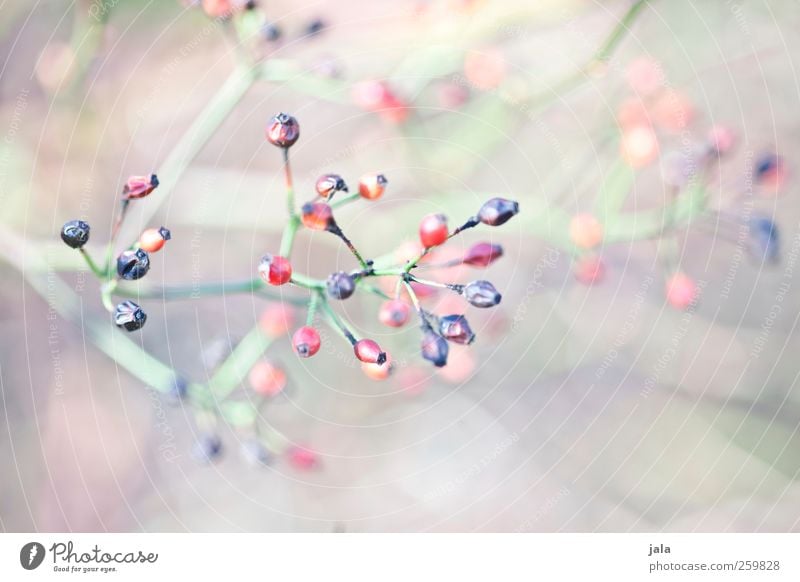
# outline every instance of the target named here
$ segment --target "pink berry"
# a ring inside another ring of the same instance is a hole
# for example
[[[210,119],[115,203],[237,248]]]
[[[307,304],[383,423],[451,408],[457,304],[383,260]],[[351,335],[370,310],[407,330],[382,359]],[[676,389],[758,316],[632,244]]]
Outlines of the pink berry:
[[[315,328],[309,326],[305,326],[300,328],[293,334],[292,345],[295,352],[299,357],[306,358],[313,356],[319,351],[321,344],[321,339],[319,333]]]
[[[578,282],[584,285],[591,285],[602,282],[605,276],[605,264],[601,258],[597,257],[584,257],[579,260],[575,267],[575,277]]]
[[[405,302],[396,298],[395,300],[388,300],[382,304],[379,313],[379,321],[383,324],[390,327],[401,327],[408,321],[410,312],[410,306]]]
[[[695,301],[697,294],[697,288],[694,280],[682,272],[677,272],[666,282],[666,292],[667,300],[672,307],[681,310],[688,308]]]
[[[310,470],[316,468],[319,463],[316,453],[304,447],[298,446],[291,446],[286,452],[288,460],[294,468],[302,470]]]
[[[354,352],[357,358],[361,361],[367,363],[380,365],[385,363],[387,358],[386,354],[379,346],[376,342],[370,339],[360,339],[354,346]]]
[[[569,230],[570,238],[575,246],[582,249],[590,249],[595,247],[601,243],[603,238],[604,232],[602,224],[592,215],[587,213],[575,215],[570,223]]]

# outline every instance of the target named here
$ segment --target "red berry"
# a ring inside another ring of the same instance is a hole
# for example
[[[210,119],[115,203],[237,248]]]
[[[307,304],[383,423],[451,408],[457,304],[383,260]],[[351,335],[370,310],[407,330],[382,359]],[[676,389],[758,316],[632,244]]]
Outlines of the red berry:
[[[293,334],[292,345],[295,352],[299,357],[306,358],[313,356],[319,351],[321,344],[320,336],[315,328],[309,326],[305,326],[300,328]]]
[[[503,255],[503,250],[502,246],[485,242],[481,242],[473,245],[467,252],[462,260],[463,264],[478,267],[486,267],[488,266]]]
[[[410,312],[410,306],[405,302],[398,299],[385,301],[381,306],[379,313],[379,321],[383,324],[390,327],[401,327],[408,321]]]
[[[436,213],[428,215],[422,219],[419,229],[419,234],[422,245],[426,248],[434,247],[440,245],[446,241],[448,237],[447,219],[445,215]]]
[[[304,225],[308,228],[314,230],[328,230],[334,223],[333,215],[331,207],[327,204],[320,202],[315,203],[306,203],[301,210],[302,214],[301,219]]]
[[[374,341],[369,339],[363,339],[356,342],[354,346],[354,353],[359,360],[366,363],[375,364],[381,364],[385,363],[387,358],[386,353],[382,351],[378,344]]]
[[[326,174],[318,178],[315,187],[316,190],[319,195],[324,198],[329,198],[339,191],[348,192],[348,187],[342,177],[336,174]]]
[[[602,225],[593,215],[586,213],[575,215],[569,224],[569,234],[573,244],[579,248],[586,249],[590,249],[601,243],[604,235],[604,230]]]
[[[269,337],[279,337],[286,334],[292,326],[294,318],[294,310],[291,306],[281,303],[271,305],[264,309],[259,319],[259,325],[263,333]]]
[[[292,274],[292,268],[290,262],[284,257],[273,255],[265,255],[262,259],[258,268],[259,274],[266,283],[276,286],[282,285],[290,281]]]
[[[255,364],[248,375],[248,380],[250,385],[256,393],[266,396],[274,396],[283,391],[286,385],[287,381],[286,373],[280,368],[266,361],[262,361]]]
[[[171,238],[171,234],[169,230],[163,227],[157,229],[153,228],[147,229],[140,234],[139,244],[140,248],[150,253],[158,251],[164,246],[165,242]]]
[[[386,177],[382,174],[369,174],[362,176],[359,182],[359,193],[362,197],[371,200],[379,199],[383,194],[388,183]]]

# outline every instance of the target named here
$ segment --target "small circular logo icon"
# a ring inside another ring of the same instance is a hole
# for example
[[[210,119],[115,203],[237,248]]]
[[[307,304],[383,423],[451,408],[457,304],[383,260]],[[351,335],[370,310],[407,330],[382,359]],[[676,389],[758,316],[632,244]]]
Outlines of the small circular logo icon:
[[[45,549],[43,545],[37,542],[29,542],[23,546],[20,552],[20,562],[23,568],[27,570],[32,570],[41,565],[45,557]]]

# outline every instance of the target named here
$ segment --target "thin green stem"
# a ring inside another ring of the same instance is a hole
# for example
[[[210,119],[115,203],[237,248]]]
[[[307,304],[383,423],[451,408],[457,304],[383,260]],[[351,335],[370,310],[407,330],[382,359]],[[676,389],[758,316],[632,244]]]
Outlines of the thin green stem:
[[[351,203],[357,200],[362,199],[360,193],[356,192],[344,197],[338,199],[330,204],[331,208],[336,209]]]
[[[291,171],[289,152],[289,148],[283,148],[283,156],[284,162],[283,166],[287,197],[287,204],[289,216],[292,217],[296,216],[295,201],[292,172]]]
[[[326,286],[325,281],[314,279],[304,275],[296,273],[293,273],[292,277],[290,282],[298,286],[314,290],[324,290]]]
[[[272,338],[268,337],[261,331],[260,327],[256,324],[238,344],[217,370],[209,382],[209,387],[211,394],[218,402],[222,401],[237,387],[241,384],[253,366],[263,355],[272,342]]]
[[[82,247],[78,250],[82,256],[90,269],[95,276],[99,279],[105,278],[105,274],[104,270],[99,267],[92,258],[86,249]]]
[[[310,327],[313,323],[316,312],[320,299],[320,293],[313,293],[308,303],[308,308],[307,312],[306,325]]]
[[[300,218],[296,215],[291,215],[288,222],[283,231],[279,251],[280,256],[288,258],[291,254],[296,234],[301,223]]]
[[[126,199],[122,199],[120,210],[114,223],[109,241],[106,248],[105,269],[104,273],[109,282],[113,277],[114,272],[113,265],[113,257],[116,243],[128,209],[129,208],[130,200]]]
[[[334,224],[328,231],[340,238],[357,260],[362,268],[363,269],[368,270],[370,267],[367,262],[357,250],[353,244],[338,225]]]
[[[161,287],[140,286],[127,284],[118,285],[111,291],[116,296],[134,296],[140,298],[149,298],[160,299],[165,301],[187,299],[196,299],[204,297],[232,294],[247,294],[252,293],[268,300],[286,302],[295,305],[305,305],[305,298],[285,296],[269,289],[260,278],[238,281],[226,281],[202,283],[187,285],[168,285]]]
[[[319,293],[320,299],[320,305],[324,314],[330,323],[332,328],[339,332],[351,345],[355,345],[357,341],[355,337],[337,315],[331,307],[329,303],[322,293]]]
[[[617,47],[630,30],[631,26],[641,11],[645,6],[648,0],[637,0],[628,10],[613,30],[602,46],[596,52],[593,58],[590,62],[589,67],[595,62],[607,62]]]

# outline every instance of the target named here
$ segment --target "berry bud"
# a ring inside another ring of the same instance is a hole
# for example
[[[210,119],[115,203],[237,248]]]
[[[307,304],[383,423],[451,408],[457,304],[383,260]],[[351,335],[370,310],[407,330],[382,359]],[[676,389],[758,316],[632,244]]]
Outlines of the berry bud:
[[[316,185],[316,190],[320,197],[328,199],[338,192],[348,192],[349,190],[347,185],[342,177],[336,174],[327,174],[318,178]]]
[[[253,438],[247,440],[242,443],[241,451],[247,463],[255,467],[267,465],[271,461],[272,456],[267,448],[258,440]]]
[[[362,176],[359,182],[359,193],[362,197],[371,200],[379,199],[383,194],[388,183],[386,177],[382,174],[369,174]]]
[[[61,233],[61,238],[66,244],[72,248],[81,248],[88,242],[90,234],[90,225],[84,221],[78,220],[72,220],[67,222],[62,226]]]
[[[442,337],[454,343],[468,345],[474,341],[475,335],[472,331],[466,318],[462,315],[448,315],[439,319],[439,331]]]
[[[171,232],[163,226],[158,229],[152,228],[144,230],[140,236],[139,243],[140,248],[150,253],[159,251],[164,246],[165,242],[171,239]]]
[[[509,220],[520,211],[518,202],[500,198],[493,198],[483,204],[478,213],[479,220],[484,224],[491,226],[500,226]]]
[[[502,246],[489,243],[484,242],[474,244],[467,252],[464,256],[462,263],[468,265],[478,267],[486,267],[488,266],[503,255],[503,250]]]
[[[332,274],[327,278],[326,285],[327,293],[332,298],[342,300],[349,298],[355,292],[355,281],[353,277],[344,272],[337,272]]]
[[[258,267],[258,273],[264,282],[276,286],[282,285],[290,281],[292,274],[292,268],[290,263],[286,258],[279,256],[266,254],[261,260]]]
[[[139,305],[132,301],[126,300],[117,305],[114,312],[114,323],[119,327],[123,328],[127,331],[131,332],[140,329],[145,325],[147,318],[146,314]]]
[[[449,349],[447,342],[430,328],[424,331],[421,346],[421,350],[423,358],[431,362],[437,367],[446,366]]]
[[[354,346],[354,353],[359,360],[366,363],[383,365],[386,361],[387,357],[386,353],[382,351],[378,344],[374,341],[369,339],[360,339]]]
[[[750,237],[749,251],[753,259],[759,262],[764,261],[776,263],[780,260],[780,239],[777,225],[770,219],[766,217],[758,217],[752,219],[749,233]]]
[[[434,247],[440,245],[446,241],[448,237],[447,217],[442,214],[431,214],[424,217],[420,223],[419,232],[420,241],[425,248]]]
[[[401,327],[408,321],[410,312],[410,306],[405,302],[398,299],[385,301],[381,306],[379,313],[379,322],[390,327]]]
[[[192,448],[191,456],[198,462],[203,463],[210,463],[217,459],[222,454],[222,442],[219,436],[215,434],[202,434],[194,444]]]
[[[259,317],[259,325],[263,333],[269,337],[275,338],[287,334],[293,323],[294,317],[294,311],[292,307],[283,303],[278,303],[266,307]]]
[[[489,281],[479,280],[470,283],[464,287],[462,294],[471,305],[481,308],[487,308],[492,307],[500,303],[502,296]]]
[[[123,198],[128,200],[144,198],[153,192],[159,186],[159,181],[156,175],[153,174],[149,176],[133,176],[129,177],[123,189]]]
[[[129,280],[136,280],[141,278],[146,275],[150,267],[150,262],[148,253],[141,249],[123,251],[119,256],[117,260],[117,270],[118,274],[122,279]]]
[[[601,243],[604,235],[604,230],[602,224],[591,214],[585,213],[574,216],[571,221],[569,227],[569,234],[573,244],[579,248],[586,249],[590,249],[595,247]]]
[[[688,276],[680,272],[675,274],[667,281],[666,288],[667,299],[672,307],[682,310],[687,308],[695,301],[697,293],[697,287],[693,280]]]
[[[313,356],[319,351],[321,343],[320,335],[315,328],[308,326],[300,327],[293,335],[292,340],[292,345],[295,352],[299,357],[306,358]]]
[[[267,139],[272,144],[278,147],[285,148],[289,148],[298,140],[300,133],[299,124],[295,118],[285,113],[279,113],[270,120],[266,132]]]
[[[335,224],[331,207],[327,204],[320,202],[314,203],[305,203],[301,209],[301,219],[303,224],[308,228],[314,230],[327,230]]]
[[[267,361],[260,361],[253,366],[250,371],[248,377],[249,384],[256,393],[265,396],[275,396],[283,391],[287,383],[286,373],[280,368]]]

